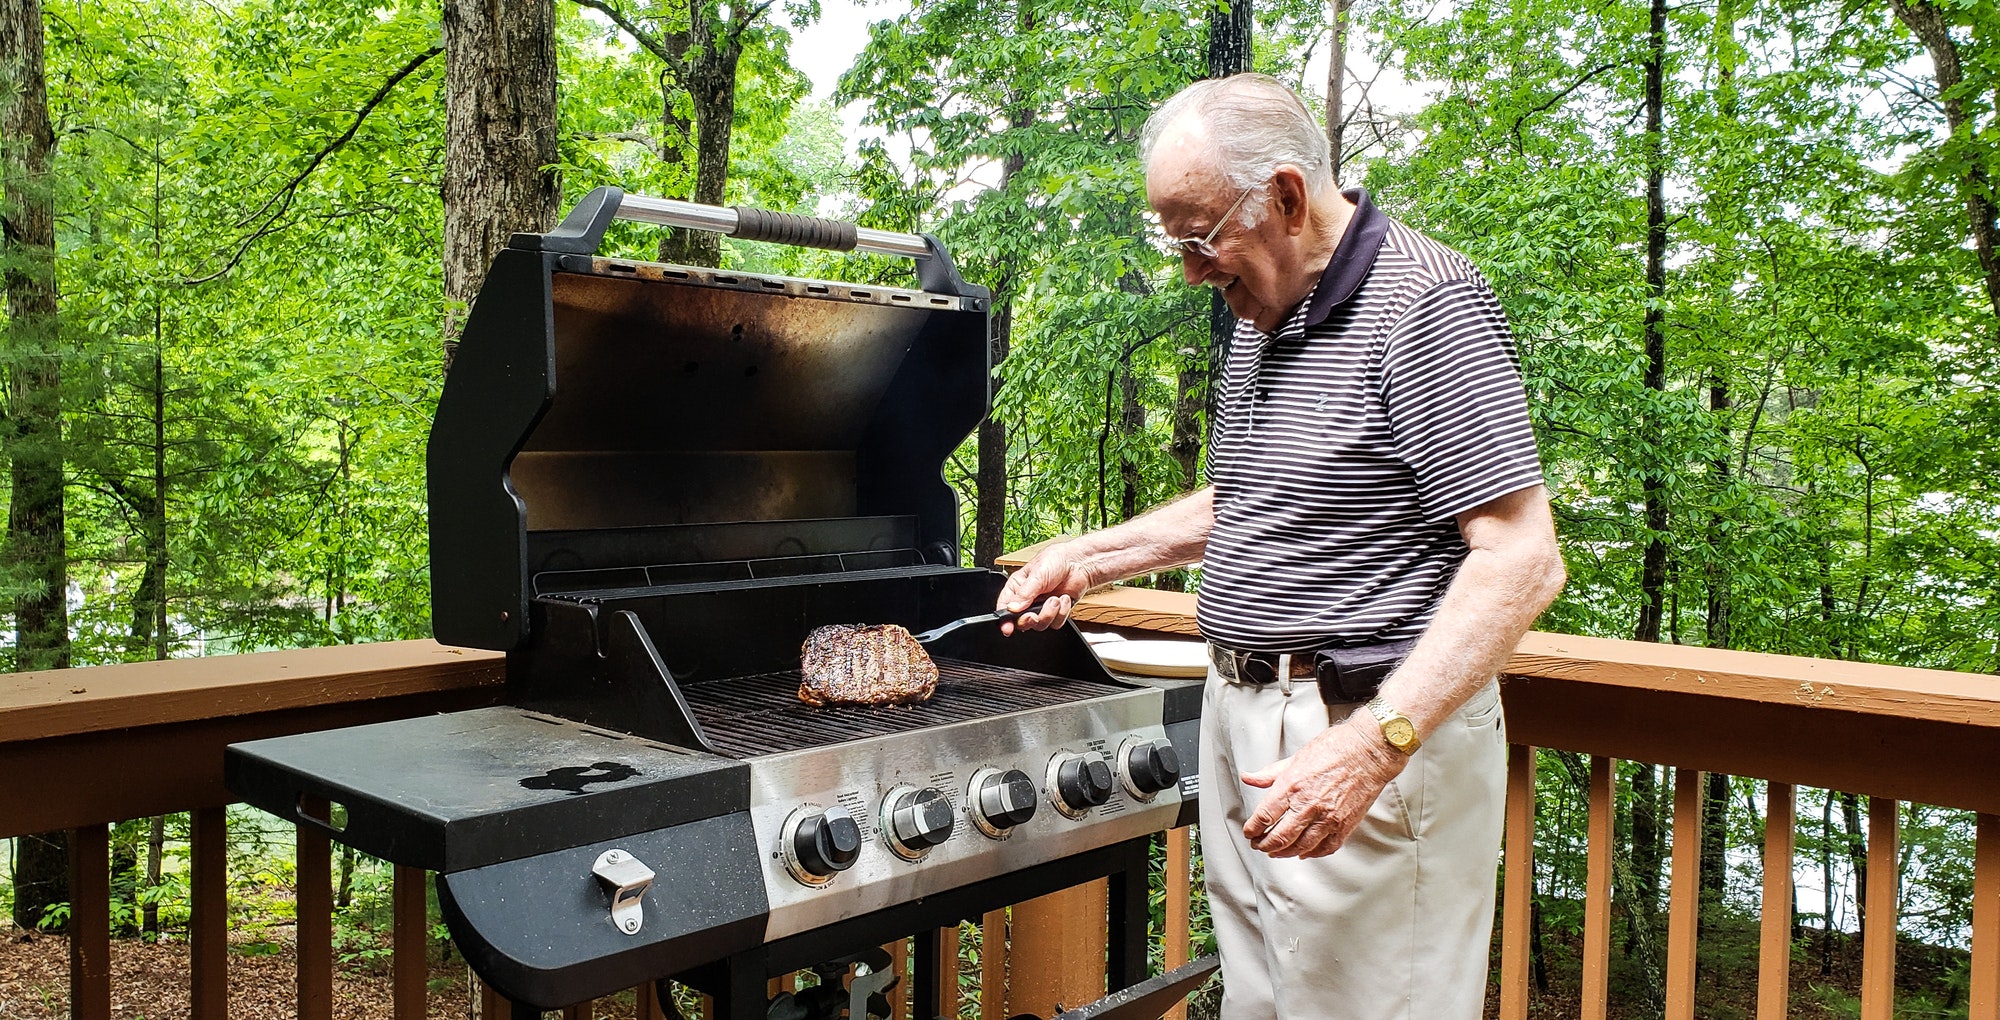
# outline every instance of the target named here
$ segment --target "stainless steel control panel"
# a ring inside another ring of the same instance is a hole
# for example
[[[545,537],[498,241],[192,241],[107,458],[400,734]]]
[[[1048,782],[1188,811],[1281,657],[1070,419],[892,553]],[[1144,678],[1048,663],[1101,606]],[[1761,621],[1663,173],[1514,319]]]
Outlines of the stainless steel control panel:
[[[767,938],[779,938],[1059,858],[1169,828],[1179,813],[1181,794],[1177,781],[1141,800],[1121,759],[1133,749],[1164,742],[1162,694],[1156,690],[1133,690],[1077,704],[999,715],[957,724],[774,755],[752,761],[751,815],[770,904]],[[1023,776],[1032,784],[1034,811],[1025,819]],[[1057,777],[1069,761],[1068,800]],[[1110,773],[1109,784],[1088,766],[1093,759]],[[859,853],[851,853],[851,826],[858,828]]]

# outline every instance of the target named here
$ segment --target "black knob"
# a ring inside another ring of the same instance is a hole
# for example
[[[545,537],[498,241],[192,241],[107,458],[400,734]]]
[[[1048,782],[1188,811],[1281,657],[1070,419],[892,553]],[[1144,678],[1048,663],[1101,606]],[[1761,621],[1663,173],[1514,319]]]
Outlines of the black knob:
[[[1159,740],[1131,746],[1126,759],[1126,771],[1133,785],[1141,795],[1151,795],[1174,785],[1179,781],[1181,773],[1177,752],[1169,741]]]
[[[824,877],[849,868],[856,862],[860,854],[861,836],[857,823],[844,808],[835,807],[826,811],[809,815],[800,820],[793,837],[793,852],[801,867],[812,875]]]
[[[1017,769],[989,775],[983,781],[977,793],[976,809],[980,817],[995,829],[1007,830],[1025,823],[1034,817],[1037,809],[1036,789],[1032,780],[1026,773]]]
[[[1069,757],[1059,766],[1057,774],[1057,792],[1063,802],[1073,809],[1080,811],[1103,804],[1110,798],[1115,782],[1111,769],[1102,755],[1094,751]]]
[[[927,788],[900,795],[890,809],[890,824],[897,841],[910,851],[921,853],[946,841],[952,834],[955,824],[954,811],[947,797],[936,788]]]

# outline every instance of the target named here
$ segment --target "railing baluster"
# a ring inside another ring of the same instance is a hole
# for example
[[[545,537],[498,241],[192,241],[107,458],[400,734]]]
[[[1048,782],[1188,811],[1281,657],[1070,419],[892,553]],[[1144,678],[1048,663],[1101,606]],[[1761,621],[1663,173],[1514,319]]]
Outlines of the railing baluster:
[[[1612,846],[1614,838],[1616,762],[1603,756],[1591,756],[1590,763],[1587,853],[1580,1016],[1585,1020],[1605,1020],[1608,1008]]]
[[[68,830],[68,872],[70,900],[70,1017],[74,1020],[107,1020],[111,1017],[109,952],[110,904],[108,825],[96,824]]]
[[[891,969],[897,978],[886,996],[889,1003],[891,1020],[904,1020],[908,1015],[907,1005],[909,982],[909,939],[900,939],[885,947],[891,956]]]
[[[562,1013],[563,1020],[594,1020],[595,1016],[594,1003],[595,999],[565,1007]]]
[[[1088,1004],[1105,995],[1109,880],[1100,879],[1027,900],[1012,907],[1013,927],[1017,940],[1011,951],[1008,996],[1010,1013],[1055,1014],[1055,1004]]]
[[[1501,1020],[1526,1020],[1528,1009],[1529,932],[1532,915],[1533,863],[1536,751],[1532,746],[1513,744],[1509,749],[1505,828],[1500,1009]]]
[[[2000,1020],[2000,816],[1982,813],[1977,816],[1972,941],[1968,1020]]]
[[[296,826],[296,887],[295,892],[297,972],[297,1015],[300,1020],[331,1020],[332,980],[332,888],[330,839],[316,827],[303,824]],[[328,818],[327,803],[322,798],[302,798],[302,810],[313,817]]]
[[[957,1018],[960,1008],[959,973],[960,930],[957,924],[939,928],[935,933],[939,976],[938,1000],[940,1015],[949,1018]],[[934,1020],[924,1017],[917,1020]]]
[[[980,1016],[983,1020],[1008,1016],[1006,1010],[1007,916],[1005,908],[985,913],[981,923],[980,995]]]
[[[1699,872],[1702,837],[1702,772],[1678,767],[1674,771],[1674,797],[1665,1000],[1665,1020],[1693,1020],[1697,939],[1700,905]]]
[[[1898,802],[1889,798],[1869,797],[1868,886],[1865,897],[1861,1002],[1861,1020],[1892,1020],[1894,996],[1899,858]]]
[[[638,1020],[660,1020],[663,1015],[657,999],[656,983],[648,981],[635,988],[635,1013]]]
[[[511,1006],[507,1000],[483,981],[479,983],[480,998],[479,1013],[481,1020],[511,1020]]]
[[[228,1003],[227,946],[227,833],[225,808],[198,808],[191,812],[190,879],[191,900],[189,926],[190,956],[190,1013],[193,1020],[226,1020]]]
[[[1165,866],[1165,895],[1164,968],[1171,970],[1188,962],[1191,951],[1190,922],[1191,898],[1191,852],[1189,827],[1178,827],[1167,831]],[[1184,999],[1167,1012],[1162,1020],[1187,1020],[1187,1006]]]
[[[423,869],[396,865],[392,874],[392,973],[393,1008],[396,1020],[424,1020],[427,1012],[426,990],[427,974],[428,927],[426,887],[427,874]]]
[[[1792,926],[1795,807],[1793,785],[1772,781],[1767,784],[1759,968],[1758,1017],[1762,1020],[1785,1020],[1788,1010]]]

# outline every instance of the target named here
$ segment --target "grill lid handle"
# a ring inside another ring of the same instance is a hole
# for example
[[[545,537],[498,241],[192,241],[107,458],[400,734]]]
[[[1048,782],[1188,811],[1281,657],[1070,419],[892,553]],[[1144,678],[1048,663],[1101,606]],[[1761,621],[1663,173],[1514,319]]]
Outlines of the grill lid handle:
[[[864,228],[850,222],[742,207],[720,207],[678,200],[627,194],[617,187],[597,187],[582,199],[555,229],[545,234],[515,233],[509,242],[512,248],[568,254],[595,255],[611,220],[621,219],[670,227],[711,231],[740,238],[835,250],[906,257],[916,260],[919,279],[925,291],[970,296],[985,296],[985,289],[972,287],[962,279],[942,245],[933,236]]]

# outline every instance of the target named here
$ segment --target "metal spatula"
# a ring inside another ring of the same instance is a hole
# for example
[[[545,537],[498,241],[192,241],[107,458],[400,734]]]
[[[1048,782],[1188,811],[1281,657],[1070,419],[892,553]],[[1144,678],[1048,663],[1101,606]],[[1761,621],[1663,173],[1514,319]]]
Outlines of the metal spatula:
[[[950,633],[969,625],[1010,620],[1036,610],[1023,609],[1016,611],[1004,610],[957,619],[926,631],[914,634],[915,640],[921,644],[929,644]],[[1047,607],[1046,600],[1039,609]]]

